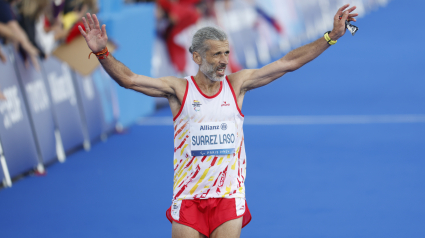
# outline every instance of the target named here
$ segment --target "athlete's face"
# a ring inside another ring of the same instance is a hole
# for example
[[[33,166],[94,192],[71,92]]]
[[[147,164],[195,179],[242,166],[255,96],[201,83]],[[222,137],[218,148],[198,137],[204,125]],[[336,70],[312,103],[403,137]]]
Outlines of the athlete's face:
[[[224,78],[225,72],[229,59],[229,45],[228,41],[209,40],[205,43],[209,44],[209,50],[206,52],[204,57],[202,57],[202,61],[200,67],[200,71],[208,78],[213,81],[222,81]]]

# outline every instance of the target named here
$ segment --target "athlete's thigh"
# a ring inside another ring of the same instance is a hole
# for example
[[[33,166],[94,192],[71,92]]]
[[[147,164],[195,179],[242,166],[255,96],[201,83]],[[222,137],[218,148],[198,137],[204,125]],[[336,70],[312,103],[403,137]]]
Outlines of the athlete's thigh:
[[[173,221],[172,226],[172,238],[205,238],[207,237],[200,233],[196,230],[188,226],[183,225],[179,223]]]
[[[210,238],[239,238],[241,233],[243,217],[241,217],[236,219],[228,221],[224,223],[218,227],[211,233]]]

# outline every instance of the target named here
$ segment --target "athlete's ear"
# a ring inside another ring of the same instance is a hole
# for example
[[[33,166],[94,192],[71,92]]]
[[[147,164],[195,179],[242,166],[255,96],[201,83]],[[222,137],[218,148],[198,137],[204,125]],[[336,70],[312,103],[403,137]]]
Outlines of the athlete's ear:
[[[202,57],[201,56],[198,52],[194,52],[193,55],[193,59],[196,64],[201,65],[202,61]]]

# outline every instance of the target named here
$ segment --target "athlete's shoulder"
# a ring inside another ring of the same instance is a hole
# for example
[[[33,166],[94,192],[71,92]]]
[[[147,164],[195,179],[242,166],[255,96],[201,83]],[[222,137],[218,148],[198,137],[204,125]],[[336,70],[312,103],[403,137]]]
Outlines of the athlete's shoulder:
[[[227,77],[229,81],[230,85],[231,84],[235,91],[241,91],[242,88],[244,84],[252,75],[255,71],[255,69],[244,69],[237,72],[231,74]]]
[[[177,77],[173,76],[163,76],[165,77],[161,77],[160,79],[167,82],[171,84],[186,84],[187,80],[184,78]]]
[[[232,83],[238,81],[243,81],[250,77],[255,71],[255,69],[244,69],[237,72],[233,73],[229,75],[228,76],[229,81]]]
[[[168,85],[176,91],[176,92],[179,91],[183,90],[183,92],[185,91],[187,83],[187,80],[184,78],[177,77],[173,76],[167,76],[159,78],[164,82],[164,83]]]

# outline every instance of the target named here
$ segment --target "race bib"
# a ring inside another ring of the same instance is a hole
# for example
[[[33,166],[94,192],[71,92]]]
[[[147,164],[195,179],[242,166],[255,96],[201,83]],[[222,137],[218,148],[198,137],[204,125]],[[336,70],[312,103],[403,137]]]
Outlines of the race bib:
[[[236,131],[234,121],[217,122],[195,123],[190,125],[190,134],[191,156],[224,155],[231,154],[235,152]]]

